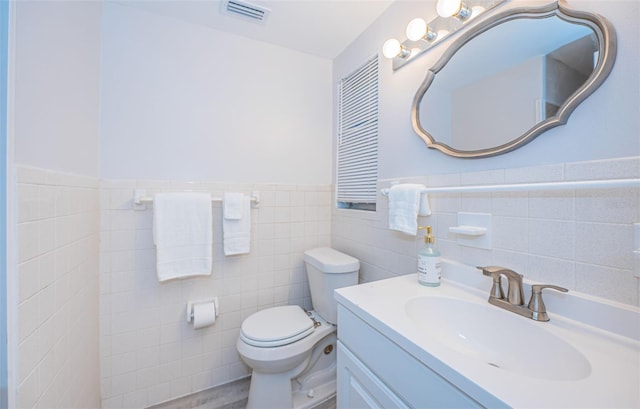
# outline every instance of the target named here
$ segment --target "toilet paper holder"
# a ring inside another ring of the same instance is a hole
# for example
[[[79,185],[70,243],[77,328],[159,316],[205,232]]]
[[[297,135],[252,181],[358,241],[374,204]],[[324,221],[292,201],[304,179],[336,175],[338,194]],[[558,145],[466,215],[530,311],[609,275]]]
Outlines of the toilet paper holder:
[[[194,306],[198,304],[205,304],[213,302],[215,310],[215,316],[218,317],[219,315],[218,297],[214,297],[208,300],[194,301],[187,301],[187,309],[186,314],[187,322],[189,323],[193,322],[194,314]]]

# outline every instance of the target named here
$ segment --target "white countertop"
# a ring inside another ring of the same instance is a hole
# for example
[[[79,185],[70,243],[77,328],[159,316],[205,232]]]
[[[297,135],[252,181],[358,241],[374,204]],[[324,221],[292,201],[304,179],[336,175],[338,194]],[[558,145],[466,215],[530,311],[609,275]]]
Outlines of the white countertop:
[[[520,318],[525,324],[538,326],[567,342],[587,358],[591,367],[590,374],[579,380],[553,380],[495,368],[454,350],[418,328],[405,311],[406,302],[416,297],[433,296],[456,298],[486,306],[491,280],[471,267],[451,264],[443,269],[443,276],[456,279],[444,279],[440,287],[427,287],[419,285],[414,274],[338,289],[335,294],[337,301],[424,364],[428,366],[483,405],[488,407],[504,405],[521,408],[640,408],[640,309],[572,292],[561,296],[544,293],[552,302],[546,303],[551,322],[538,322],[495,307],[502,313]],[[425,314],[438,314],[438,311],[425,311]],[[529,299],[529,293],[525,288],[525,299]],[[521,354],[528,354],[524,347]],[[562,355],[553,358],[562,360]],[[555,351],[544,351],[551,354]]]

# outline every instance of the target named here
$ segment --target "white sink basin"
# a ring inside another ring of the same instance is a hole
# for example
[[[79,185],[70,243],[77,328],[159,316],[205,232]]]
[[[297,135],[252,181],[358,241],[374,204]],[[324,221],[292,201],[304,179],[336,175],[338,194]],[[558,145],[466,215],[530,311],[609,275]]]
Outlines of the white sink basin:
[[[544,329],[546,323],[533,321],[489,304],[480,304],[455,298],[436,296],[424,296],[411,299],[405,305],[406,314],[425,336],[438,341],[444,346],[467,357],[475,359],[499,370],[512,372],[539,379],[563,381],[573,381],[588,377],[591,373],[591,364],[581,352],[561,338]]]

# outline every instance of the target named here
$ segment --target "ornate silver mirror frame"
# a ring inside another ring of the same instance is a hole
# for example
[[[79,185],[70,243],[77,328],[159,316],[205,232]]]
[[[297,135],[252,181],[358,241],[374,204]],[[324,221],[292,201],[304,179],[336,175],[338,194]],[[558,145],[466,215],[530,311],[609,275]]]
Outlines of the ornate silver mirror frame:
[[[414,98],[411,111],[411,117],[412,125],[416,133],[422,138],[429,148],[436,149],[448,155],[461,158],[481,158],[504,154],[525,145],[544,132],[554,127],[565,124],[575,108],[599,87],[607,77],[614,64],[616,53],[616,37],[612,24],[602,16],[570,8],[565,0],[559,0],[548,5],[539,7],[516,7],[496,14],[461,33],[461,37],[451,44],[434,65],[428,71]],[[598,59],[593,71],[587,79],[558,109],[554,116],[547,118],[536,124],[523,134],[504,144],[484,149],[474,150],[460,150],[438,141],[427,131],[423,128],[420,118],[420,103],[434,80],[438,72],[442,70],[456,52],[471,40],[486,31],[508,21],[524,18],[535,19],[545,18],[555,16],[563,20],[588,26],[594,31],[598,42]]]

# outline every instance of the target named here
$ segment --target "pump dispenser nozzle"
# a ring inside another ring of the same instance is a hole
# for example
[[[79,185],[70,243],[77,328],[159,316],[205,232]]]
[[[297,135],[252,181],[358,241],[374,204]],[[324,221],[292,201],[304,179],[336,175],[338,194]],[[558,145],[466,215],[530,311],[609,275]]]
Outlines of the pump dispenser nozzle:
[[[435,239],[432,234],[432,226],[428,225],[430,226],[419,226],[418,229],[421,230],[425,230],[426,232],[424,238],[424,243],[427,244],[431,243],[431,244],[435,243]]]

